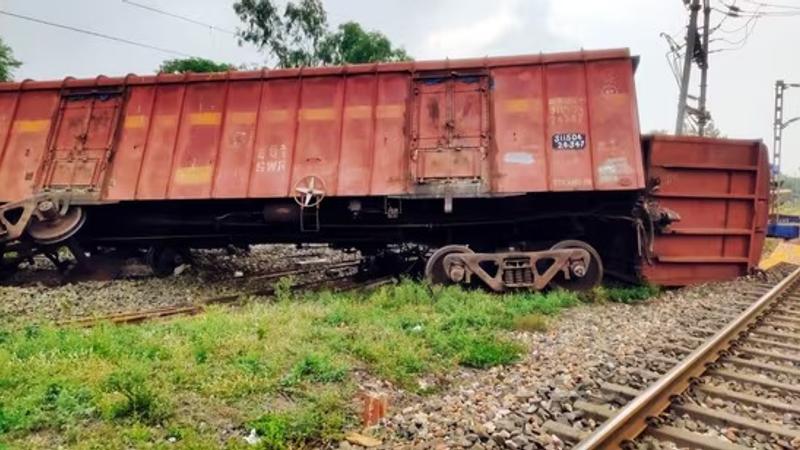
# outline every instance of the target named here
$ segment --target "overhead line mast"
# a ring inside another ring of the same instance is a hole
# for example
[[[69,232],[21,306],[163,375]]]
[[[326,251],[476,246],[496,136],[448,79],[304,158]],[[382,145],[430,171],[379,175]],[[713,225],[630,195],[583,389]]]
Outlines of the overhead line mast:
[[[783,135],[783,130],[793,123],[800,121],[800,116],[784,120],[784,94],[787,89],[800,87],[800,83],[787,83],[783,80],[777,80],[775,86],[775,105],[774,110],[773,133],[772,173],[773,183],[773,197],[770,204],[770,212],[773,217],[777,216],[778,198],[779,179],[781,164]]]
[[[709,63],[709,46],[710,24],[711,7],[710,0],[704,0],[703,13],[704,11],[704,17],[702,41],[702,51],[699,56],[699,63],[701,70],[701,74],[700,95],[698,104],[699,108],[698,115],[698,134],[704,137],[705,128],[711,116],[707,113],[707,83]]]
[[[683,134],[686,114],[689,84],[690,82],[692,61],[694,56],[697,37],[697,28],[698,12],[701,8],[700,4],[700,0],[692,0],[690,7],[690,18],[686,36],[686,48],[680,86],[680,91],[675,131],[676,136]]]

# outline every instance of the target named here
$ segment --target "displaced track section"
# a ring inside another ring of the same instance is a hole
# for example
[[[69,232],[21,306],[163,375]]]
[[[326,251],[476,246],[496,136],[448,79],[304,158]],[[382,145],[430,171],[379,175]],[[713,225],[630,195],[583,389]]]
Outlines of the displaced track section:
[[[61,325],[71,325],[89,327],[102,323],[130,324],[143,322],[155,319],[187,315],[193,315],[201,313],[210,305],[234,304],[250,296],[273,296],[276,292],[276,285],[273,283],[266,287],[253,290],[202,299],[192,303],[122,312],[97,316],[90,316],[58,322]],[[346,271],[357,267],[360,261],[350,261],[319,267],[314,267],[303,269],[280,271],[251,275],[247,278],[261,281],[276,280],[285,277],[302,276],[321,272],[325,272],[328,276],[317,280],[298,283],[291,286],[293,291],[328,287],[336,291],[345,291],[359,289],[366,289],[390,283],[394,281],[393,277],[376,278],[363,281],[354,280],[353,274]]]
[[[615,410],[613,405],[583,401],[576,402],[575,407],[590,416],[606,421],[592,433],[571,428],[557,422],[549,422],[544,426],[552,433],[573,442],[580,440],[575,449],[615,449],[637,442],[647,448],[667,448],[661,444],[668,441],[679,448],[738,450],[750,448],[800,448],[800,294],[800,269],[796,269],[774,286],[762,285],[759,297],[709,338],[703,342],[643,391],[632,387],[608,382],[599,383],[601,391],[631,400],[623,407]]]

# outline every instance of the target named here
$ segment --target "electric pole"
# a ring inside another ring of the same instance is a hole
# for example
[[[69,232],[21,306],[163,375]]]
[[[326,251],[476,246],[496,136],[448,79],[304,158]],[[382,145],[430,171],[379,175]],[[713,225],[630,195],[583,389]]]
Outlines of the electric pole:
[[[778,200],[779,179],[781,163],[782,143],[782,136],[783,130],[793,123],[800,120],[800,117],[795,117],[788,120],[784,120],[784,93],[789,88],[796,87],[800,87],[800,83],[786,83],[782,80],[777,80],[775,86],[775,100],[773,130],[773,148],[771,173],[773,182],[773,194],[770,205],[771,213],[774,217],[777,212]]]
[[[701,70],[701,79],[699,103],[698,126],[698,132],[699,136],[704,136],[705,127],[709,120],[710,116],[707,110],[706,102],[707,100],[707,79],[709,64],[709,47],[710,17],[711,9],[710,0],[703,0],[704,5],[703,8],[704,16],[702,49],[699,62]]]
[[[687,30],[685,55],[681,83],[675,134],[679,135],[683,134],[685,117],[686,113],[688,93],[691,73],[692,61],[694,56],[695,44],[697,37],[697,28],[698,12],[700,9],[700,0],[691,0],[690,11],[690,20]]]

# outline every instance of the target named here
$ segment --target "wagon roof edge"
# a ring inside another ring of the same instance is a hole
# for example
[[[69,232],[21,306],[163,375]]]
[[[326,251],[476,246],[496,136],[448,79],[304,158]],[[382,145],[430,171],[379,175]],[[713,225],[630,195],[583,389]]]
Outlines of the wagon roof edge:
[[[633,59],[635,68],[635,59],[628,48],[585,50],[566,52],[472,58],[359,64],[338,66],[310,67],[283,69],[266,69],[247,71],[235,71],[208,73],[167,74],[163,73],[143,75],[129,74],[125,76],[110,77],[103,75],[92,78],[82,78],[66,77],[62,79],[40,81],[27,79],[22,81],[0,83],[0,91],[6,91],[92,87],[211,81],[292,78],[311,76],[329,76],[353,74],[386,73],[398,72],[409,73],[428,71],[463,70],[545,64],[594,61],[616,59]]]

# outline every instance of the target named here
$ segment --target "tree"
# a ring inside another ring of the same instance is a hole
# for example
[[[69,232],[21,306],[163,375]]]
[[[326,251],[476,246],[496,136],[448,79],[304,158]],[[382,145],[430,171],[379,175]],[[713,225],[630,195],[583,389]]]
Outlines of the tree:
[[[12,49],[8,46],[0,39],[0,82],[7,81],[11,81],[13,73],[13,69],[20,67],[22,63],[13,57]]]
[[[184,58],[172,59],[164,61],[157,71],[165,73],[180,73],[193,72],[197,73],[212,72],[222,72],[230,70],[236,70],[236,67],[230,64],[222,63],[217,63],[211,60],[203,58],[191,57],[193,58]]]
[[[403,48],[392,48],[392,44],[385,35],[377,31],[366,31],[356,22],[352,21],[339,25],[338,31],[329,34],[321,44],[321,59],[327,64],[363,63],[410,60],[410,57]]]
[[[317,65],[406,60],[411,58],[402,48],[393,48],[388,38],[380,32],[374,31],[367,32],[357,22],[348,22],[339,26],[337,31],[330,31],[327,19],[327,15],[320,0],[289,0],[281,11],[276,4],[276,0],[238,0],[233,8],[246,27],[239,31],[240,43],[249,42],[266,51],[277,60],[277,67],[319,66]]]
[[[267,51],[276,58],[279,67],[315,66],[321,63],[319,56],[320,46],[327,33],[327,15],[320,0],[308,0],[290,1],[286,4],[282,14],[272,0],[241,0],[233,5],[235,11],[247,28],[239,31],[240,41],[250,42]]]

